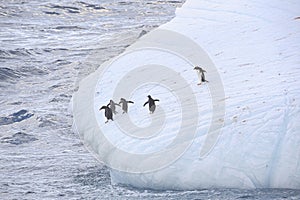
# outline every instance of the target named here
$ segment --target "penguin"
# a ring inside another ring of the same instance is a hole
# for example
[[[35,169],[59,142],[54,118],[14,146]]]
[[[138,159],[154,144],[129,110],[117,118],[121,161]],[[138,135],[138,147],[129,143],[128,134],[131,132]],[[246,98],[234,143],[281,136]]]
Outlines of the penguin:
[[[146,96],[148,97],[148,100],[149,101],[145,102],[143,106],[147,105],[149,102],[149,108],[150,114],[154,113],[154,112],[156,108],[155,101],[159,101],[159,99],[153,99],[150,95]]]
[[[134,104],[134,102],[132,101],[127,101],[126,99],[122,98],[121,97],[119,104],[123,103],[122,104],[122,106],[123,114],[128,112],[128,103],[130,103]]]
[[[197,66],[193,69],[196,70],[200,81],[201,82],[196,85],[201,85],[202,82],[210,82],[205,79],[205,75],[204,72],[207,72],[200,67]]]
[[[109,119],[113,121],[113,114],[111,108],[110,108],[107,106],[103,106],[98,110],[100,110],[104,109],[105,111],[105,116],[107,119],[108,120],[104,123],[106,123],[110,120]]]
[[[113,114],[117,114],[118,112],[116,110],[116,105],[120,106],[121,105],[116,103],[112,100],[110,100],[109,104],[106,106],[109,106],[113,113]]]

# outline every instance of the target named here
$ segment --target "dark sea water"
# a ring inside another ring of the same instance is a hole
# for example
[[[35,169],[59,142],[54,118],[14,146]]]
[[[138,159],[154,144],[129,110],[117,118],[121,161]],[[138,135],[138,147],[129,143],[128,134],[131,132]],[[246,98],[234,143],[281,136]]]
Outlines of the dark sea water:
[[[88,0],[77,1],[65,0],[42,1],[38,0],[0,0],[0,121],[0,199],[300,199],[300,190],[279,189],[238,190],[234,189],[206,189],[194,191],[157,191],[136,189],[128,186],[111,185],[108,169],[96,160],[85,148],[77,135],[72,132],[72,116],[70,110],[70,100],[81,79],[95,70],[105,61],[119,54],[142,35],[173,18],[176,7],[181,6],[184,0],[173,1],[169,0],[148,0],[144,1],[134,0]]]

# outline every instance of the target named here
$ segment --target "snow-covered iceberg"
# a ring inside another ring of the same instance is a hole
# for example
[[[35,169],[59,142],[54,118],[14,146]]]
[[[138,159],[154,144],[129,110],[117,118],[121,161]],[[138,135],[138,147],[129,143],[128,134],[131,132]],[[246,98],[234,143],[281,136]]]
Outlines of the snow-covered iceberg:
[[[80,83],[79,90],[73,96],[73,112],[77,130],[87,147],[103,162],[111,167],[112,182],[147,188],[162,189],[195,189],[213,187],[256,188],[300,188],[300,13],[300,4],[295,0],[284,1],[276,0],[255,1],[221,0],[210,1],[189,0],[176,11],[176,16],[173,20],[144,36],[124,53],[99,67],[97,71],[89,76]],[[114,120],[105,124],[104,114],[98,110],[103,105],[108,104],[109,100],[119,101],[122,96],[135,102],[129,105],[129,113],[122,114],[121,108],[117,106],[118,114],[114,115]],[[147,108],[143,106],[149,94],[160,100],[154,113],[150,115]],[[199,81],[197,74],[193,69],[197,64],[207,71],[206,78],[209,82],[198,85]]]

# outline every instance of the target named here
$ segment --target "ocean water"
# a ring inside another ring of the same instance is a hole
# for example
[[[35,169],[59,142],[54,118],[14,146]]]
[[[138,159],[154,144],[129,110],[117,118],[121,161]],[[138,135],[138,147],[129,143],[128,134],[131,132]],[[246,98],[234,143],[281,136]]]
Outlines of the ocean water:
[[[226,189],[205,189],[193,191],[161,191],[137,189],[127,186],[110,184],[109,170],[96,160],[85,148],[77,135],[72,132],[72,117],[69,107],[70,100],[80,80],[98,67],[105,61],[119,54],[142,35],[156,27],[168,21],[174,17],[175,8],[181,5],[185,1],[149,0],[144,1],[132,0],[127,1],[89,0],[76,1],[66,0],[41,1],[35,0],[16,0],[14,1],[1,1],[0,6],[0,104],[0,199],[300,199],[300,191],[285,189],[266,189],[248,190]]]

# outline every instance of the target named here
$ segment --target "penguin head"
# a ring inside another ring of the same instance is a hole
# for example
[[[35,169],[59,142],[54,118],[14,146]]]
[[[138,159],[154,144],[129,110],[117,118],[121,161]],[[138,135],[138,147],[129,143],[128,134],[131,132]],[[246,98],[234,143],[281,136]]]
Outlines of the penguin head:
[[[202,68],[197,66],[193,69],[196,70],[199,74],[201,72]]]
[[[197,70],[199,72],[207,72],[201,68],[202,67],[196,66],[195,66],[194,70]]]
[[[151,96],[150,95],[146,96],[150,99],[151,99]]]

